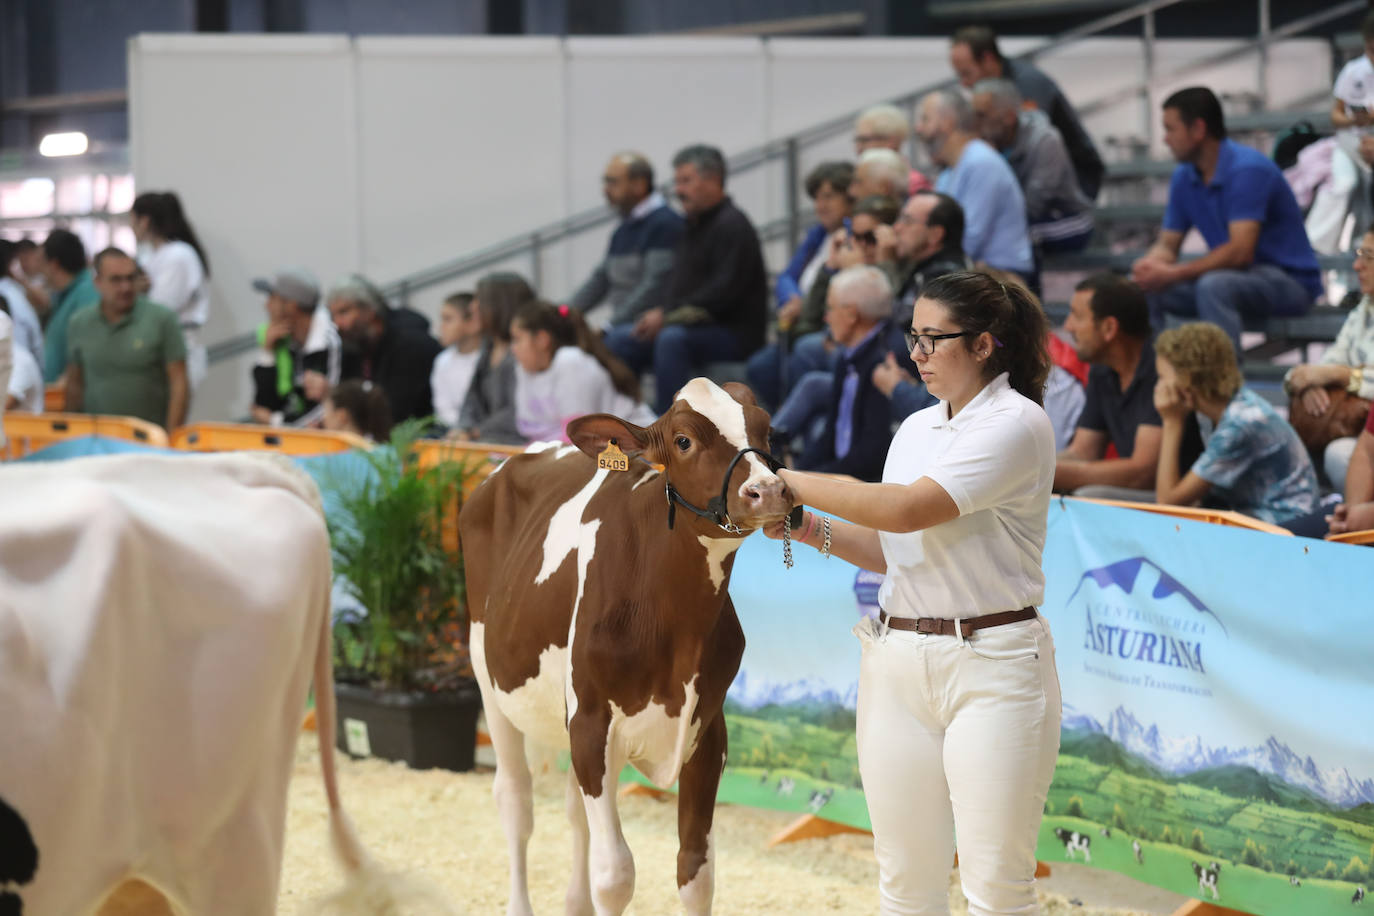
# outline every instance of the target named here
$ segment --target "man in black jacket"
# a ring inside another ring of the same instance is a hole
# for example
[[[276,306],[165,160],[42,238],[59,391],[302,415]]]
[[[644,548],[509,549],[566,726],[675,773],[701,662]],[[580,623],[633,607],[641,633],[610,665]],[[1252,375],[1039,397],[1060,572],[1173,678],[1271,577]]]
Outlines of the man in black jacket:
[[[321,400],[332,386],[357,374],[356,360],[345,362],[340,338],[326,311],[317,308],[320,296],[318,284],[310,272],[300,268],[287,268],[279,271],[271,279],[261,278],[253,281],[254,289],[267,294],[266,309],[269,320],[256,330],[259,347],[252,373],[255,390],[251,415],[255,422],[273,425],[316,426],[322,414]]]
[[[877,267],[862,265],[845,269],[832,277],[827,295],[826,320],[833,338],[841,347],[840,358],[834,370],[831,401],[824,433],[803,453],[797,464],[799,469],[845,474],[867,481],[880,481],[891,437],[891,416],[888,398],[872,383],[873,370],[884,361],[888,351],[887,337],[893,292],[886,275]]]
[[[952,37],[950,55],[951,66],[963,87],[970,88],[981,79],[1004,78],[1014,83],[1025,101],[1046,114],[1052,124],[1059,132],[1069,153],[1080,188],[1090,201],[1096,199],[1105,174],[1105,165],[1073,108],[1056,82],[1028,60],[1008,60],[1000,53],[995,32],[990,27],[978,25],[959,28]]]
[[[328,306],[334,323],[345,343],[357,350],[361,377],[380,386],[386,394],[394,422],[433,414],[430,378],[433,361],[442,349],[439,343],[420,327],[423,317],[409,310],[391,308],[380,296],[375,286],[359,277],[351,276],[329,291]]]
[[[759,239],[752,223],[725,193],[726,162],[718,149],[696,144],[683,149],[673,158],[675,190],[688,220],[686,230],[676,249],[666,302],[645,312],[633,326],[612,328],[605,339],[609,348],[638,373],[652,363],[655,378],[656,410],[665,413],[678,390],[707,362],[744,359],[764,344],[768,313],[766,273]]]

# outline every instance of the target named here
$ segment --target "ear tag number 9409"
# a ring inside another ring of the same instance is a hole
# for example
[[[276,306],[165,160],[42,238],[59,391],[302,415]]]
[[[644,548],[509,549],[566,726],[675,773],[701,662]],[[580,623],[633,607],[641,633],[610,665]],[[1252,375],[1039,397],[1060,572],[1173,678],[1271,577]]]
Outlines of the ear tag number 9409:
[[[597,460],[598,468],[614,471],[628,471],[629,465],[628,458],[618,446],[616,439],[611,439],[606,447],[599,455]]]

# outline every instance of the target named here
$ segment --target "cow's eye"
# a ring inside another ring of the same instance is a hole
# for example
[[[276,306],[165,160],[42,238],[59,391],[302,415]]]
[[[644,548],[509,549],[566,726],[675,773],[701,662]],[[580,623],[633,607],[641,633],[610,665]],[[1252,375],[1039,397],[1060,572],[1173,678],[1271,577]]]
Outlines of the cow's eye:
[[[690,440],[685,436],[679,436],[675,438],[675,443],[679,450],[685,452],[690,448],[691,444]]]

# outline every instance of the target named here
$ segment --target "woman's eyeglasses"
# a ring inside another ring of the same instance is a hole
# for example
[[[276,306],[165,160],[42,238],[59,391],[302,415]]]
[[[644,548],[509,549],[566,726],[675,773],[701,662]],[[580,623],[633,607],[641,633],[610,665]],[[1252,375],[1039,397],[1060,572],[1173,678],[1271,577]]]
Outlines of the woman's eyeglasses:
[[[941,340],[957,338],[967,336],[971,336],[973,332],[965,331],[933,335],[916,333],[913,329],[905,329],[904,334],[909,352],[914,353],[919,350],[923,355],[929,356],[933,354],[936,342]]]
[[[871,231],[860,233],[854,233],[852,237],[855,242],[867,246],[877,245],[876,233]]]
[[[1369,262],[1374,261],[1374,250],[1364,248],[1360,248],[1355,251],[1355,260],[1360,261]]]

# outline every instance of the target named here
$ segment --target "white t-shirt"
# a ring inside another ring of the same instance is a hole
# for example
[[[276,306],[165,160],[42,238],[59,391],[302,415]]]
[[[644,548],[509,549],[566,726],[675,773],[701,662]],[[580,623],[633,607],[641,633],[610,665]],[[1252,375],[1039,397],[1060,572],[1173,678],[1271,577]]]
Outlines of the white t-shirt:
[[[1335,82],[1333,89],[1333,96],[1341,101],[1347,106],[1347,114],[1352,106],[1362,107],[1370,112],[1374,112],[1374,66],[1365,54],[1361,54],[1344,65]],[[1341,130],[1340,134],[1358,135],[1368,131],[1368,128],[1352,127]]]
[[[517,364],[515,400],[517,430],[529,441],[549,440],[566,441],[565,426],[568,420],[590,413],[606,412],[640,425],[652,423],[655,418],[649,408],[616,391],[608,371],[590,354],[576,346],[563,346],[556,351],[548,370],[531,374]]]
[[[153,249],[141,257],[140,262],[150,279],[149,299],[170,309],[177,314],[179,321],[183,327],[201,328],[208,320],[209,298],[204,268],[194,248],[186,242],[173,240]]]
[[[459,416],[482,352],[481,346],[470,353],[460,353],[455,346],[445,348],[435,359],[431,372],[431,386],[433,407],[438,420],[447,427],[456,428],[459,423]]]
[[[13,332],[16,346],[26,349],[33,355],[41,367],[44,356],[42,328],[41,322],[29,301],[22,285],[12,277],[0,277],[0,295],[5,298],[13,326]]]
[[[902,423],[890,447],[882,481],[906,485],[928,476],[948,493],[961,513],[955,520],[912,533],[879,532],[888,571],[878,597],[881,607],[893,616],[964,618],[1040,605],[1044,596],[1042,557],[1056,456],[1054,432],[1045,411],[1010,387],[1005,373],[990,381],[954,418],[948,419],[948,403],[943,401],[910,416]]]
[[[38,414],[43,412],[45,386],[41,369],[31,353],[16,344],[13,350],[13,364],[7,387],[7,394],[15,397],[18,401],[15,410]]]

